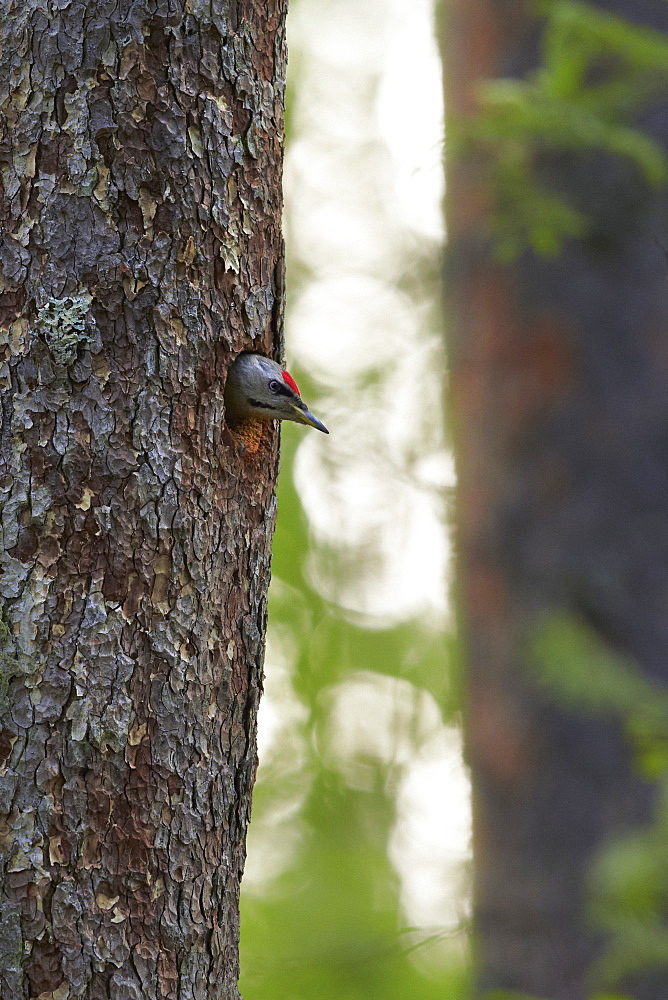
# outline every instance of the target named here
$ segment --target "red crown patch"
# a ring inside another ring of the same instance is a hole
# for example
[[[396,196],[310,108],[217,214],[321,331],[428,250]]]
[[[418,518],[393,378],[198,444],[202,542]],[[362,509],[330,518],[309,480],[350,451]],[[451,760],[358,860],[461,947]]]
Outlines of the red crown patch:
[[[295,381],[291,375],[285,370],[283,370],[282,373],[285,382],[299,397],[300,391]]]

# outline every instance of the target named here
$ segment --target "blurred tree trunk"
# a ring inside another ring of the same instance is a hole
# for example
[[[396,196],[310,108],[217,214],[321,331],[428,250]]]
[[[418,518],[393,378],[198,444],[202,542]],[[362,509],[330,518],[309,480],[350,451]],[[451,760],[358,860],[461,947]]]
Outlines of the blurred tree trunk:
[[[228,362],[241,349],[278,352],[281,326],[281,180],[286,0],[92,0],[86,3],[27,0],[3,5],[0,15],[0,248],[2,367],[0,622],[0,993],[3,998],[237,998],[238,893],[256,761],[255,728],[261,681],[277,448],[273,431],[257,456],[244,459],[224,432],[222,392]]]
[[[540,260],[528,252],[508,267],[496,262],[491,249],[489,188],[478,162],[456,158],[449,167],[449,308],[452,316],[450,389],[457,436],[459,483],[458,513],[460,600],[468,664],[468,750],[474,781],[475,923],[480,989],[508,989],[554,1000],[580,1000],[590,994],[584,979],[602,944],[587,921],[587,875],[592,858],[605,839],[639,824],[650,815],[652,795],[635,768],[620,726],[614,721],[565,711],[538,692],[528,679],[525,640],[539,617],[562,611],[587,621],[610,647],[623,652],[655,680],[668,681],[668,336],[666,264],[653,239],[668,232],[667,193],[648,190],[631,167],[605,155],[552,157],[550,179],[588,215],[592,228],[586,239],[570,242],[557,260]],[[485,77],[522,77],[537,64],[541,23],[524,0],[450,0],[445,41],[448,113],[466,121],[476,116],[476,84]],[[599,6],[668,33],[668,6],[652,0],[619,0]],[[642,125],[665,147],[668,143],[668,108],[650,111]],[[665,978],[638,982],[633,997],[666,1000]]]

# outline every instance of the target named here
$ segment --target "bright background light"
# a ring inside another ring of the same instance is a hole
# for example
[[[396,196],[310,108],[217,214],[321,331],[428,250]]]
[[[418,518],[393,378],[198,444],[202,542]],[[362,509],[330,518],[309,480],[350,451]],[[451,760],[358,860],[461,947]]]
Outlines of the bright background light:
[[[291,368],[308,374],[312,389],[307,401],[330,429],[329,437],[289,427],[282,432],[300,436],[293,473],[314,540],[307,570],[312,587],[351,621],[374,630],[417,619],[431,633],[452,628],[448,601],[451,549],[444,515],[455,472],[444,428],[443,388],[446,368],[437,274],[443,240],[442,81],[430,0],[310,0],[291,4],[287,37],[295,80],[291,106],[291,138],[285,162],[286,232],[288,255],[287,357]],[[367,670],[360,668],[327,692],[321,752],[353,788],[364,787],[367,760],[382,762],[388,769],[396,814],[387,849],[401,883],[401,900],[407,927],[453,931],[468,913],[466,866],[470,848],[470,796],[458,727],[444,721],[435,697],[409,681]],[[262,893],[293,858],[300,842],[299,812],[309,781],[303,775],[305,711],[290,679],[295,654],[289,634],[270,618],[266,691],[260,712],[260,781],[271,781],[277,767],[294,776],[292,792],[251,824],[245,891]]]

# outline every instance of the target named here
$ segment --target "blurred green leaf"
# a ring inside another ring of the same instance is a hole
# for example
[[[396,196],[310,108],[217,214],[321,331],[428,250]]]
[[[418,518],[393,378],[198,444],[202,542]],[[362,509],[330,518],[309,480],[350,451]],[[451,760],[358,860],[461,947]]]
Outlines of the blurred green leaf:
[[[631,164],[648,187],[662,187],[668,180],[668,163],[665,150],[636,125],[636,114],[668,89],[668,40],[661,34],[577,0],[542,0],[537,6],[545,20],[542,39],[543,55],[541,67],[524,79],[491,79],[480,85],[480,115],[466,127],[465,142],[489,163],[496,204],[493,232],[497,254],[502,261],[511,261],[527,246],[543,256],[555,256],[565,239],[584,236],[588,230],[586,208],[575,208],[564,193],[547,191],[541,179],[541,167],[547,154],[598,152],[617,157]]]
[[[416,1000],[464,1000],[468,993],[467,963],[454,952],[451,966],[432,978],[419,972],[414,937],[402,926],[397,894],[397,879],[387,859],[384,842],[393,809],[385,791],[382,769],[376,768],[375,787],[366,792],[351,791],[339,774],[322,767],[317,773],[304,812],[307,831],[299,865],[285,872],[273,887],[271,897],[258,901],[246,896],[243,907],[243,933],[245,952],[241,990],[248,999],[274,997],[310,1000],[314,997],[345,997],[353,1000],[407,995]]]
[[[614,945],[608,948],[604,955],[595,965],[592,974],[597,980],[614,984],[633,974],[653,969],[668,968],[668,928],[655,921],[643,921],[628,917],[621,917],[610,926],[610,930],[614,932]]]
[[[616,993],[597,993],[591,996],[591,1000],[632,1000],[634,999],[626,994],[623,995]]]
[[[590,974],[592,983],[616,986],[628,975],[646,969],[668,967],[668,927],[665,916],[668,911],[668,693],[642,674],[634,663],[611,648],[594,629],[574,616],[559,614],[545,621],[537,630],[527,649],[535,678],[560,702],[575,711],[579,710],[615,716],[623,723],[645,774],[658,782],[660,794],[652,823],[603,846],[592,865],[590,875],[590,909],[592,921],[605,933],[606,948]]]
[[[610,648],[595,630],[574,616],[556,615],[544,622],[536,631],[529,645],[530,657],[537,678],[564,703],[577,710],[615,715],[626,721],[629,732],[640,741],[663,739],[668,735],[668,693],[660,689],[641,673],[634,664]]]

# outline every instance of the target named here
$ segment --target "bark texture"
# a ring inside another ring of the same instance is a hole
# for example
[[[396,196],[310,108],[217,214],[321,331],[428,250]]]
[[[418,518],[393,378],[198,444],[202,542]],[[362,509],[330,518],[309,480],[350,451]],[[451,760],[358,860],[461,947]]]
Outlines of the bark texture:
[[[590,995],[587,974],[602,945],[587,919],[588,875],[592,858],[606,839],[641,824],[651,812],[651,793],[634,766],[619,724],[566,711],[545,699],[530,682],[525,641],[536,621],[561,612],[585,620],[608,646],[623,653],[660,684],[668,682],[668,332],[665,262],[653,239],[668,232],[667,193],[648,190],[631,167],[603,154],[590,157],[560,156],[547,163],[551,182],[591,219],[589,237],[569,245],[557,261],[543,261],[527,253],[512,267],[495,263],[489,238],[490,191],[477,163],[452,162],[449,179],[449,307],[452,313],[451,390],[457,433],[460,488],[458,521],[462,612],[468,660],[468,749],[474,784],[475,916],[480,991],[506,989],[552,1000],[582,1000]],[[476,114],[476,84],[482,77],[522,76],[537,64],[541,23],[524,0],[451,0],[446,50],[448,111],[464,119]],[[668,33],[668,7],[653,0],[614,0],[597,6]],[[668,106],[653,108],[642,125],[664,146],[668,145]],[[664,976],[628,987],[637,1000],[661,1000],[667,995]]]
[[[223,390],[227,364],[242,348],[277,355],[280,350],[283,250],[280,232],[285,0],[23,0],[3,4],[0,14],[0,322],[2,413],[0,500],[0,995],[4,997],[226,1000],[237,997],[238,892],[256,761],[255,730],[261,679],[277,453],[276,433],[269,425],[262,449],[248,456],[224,427]]]

